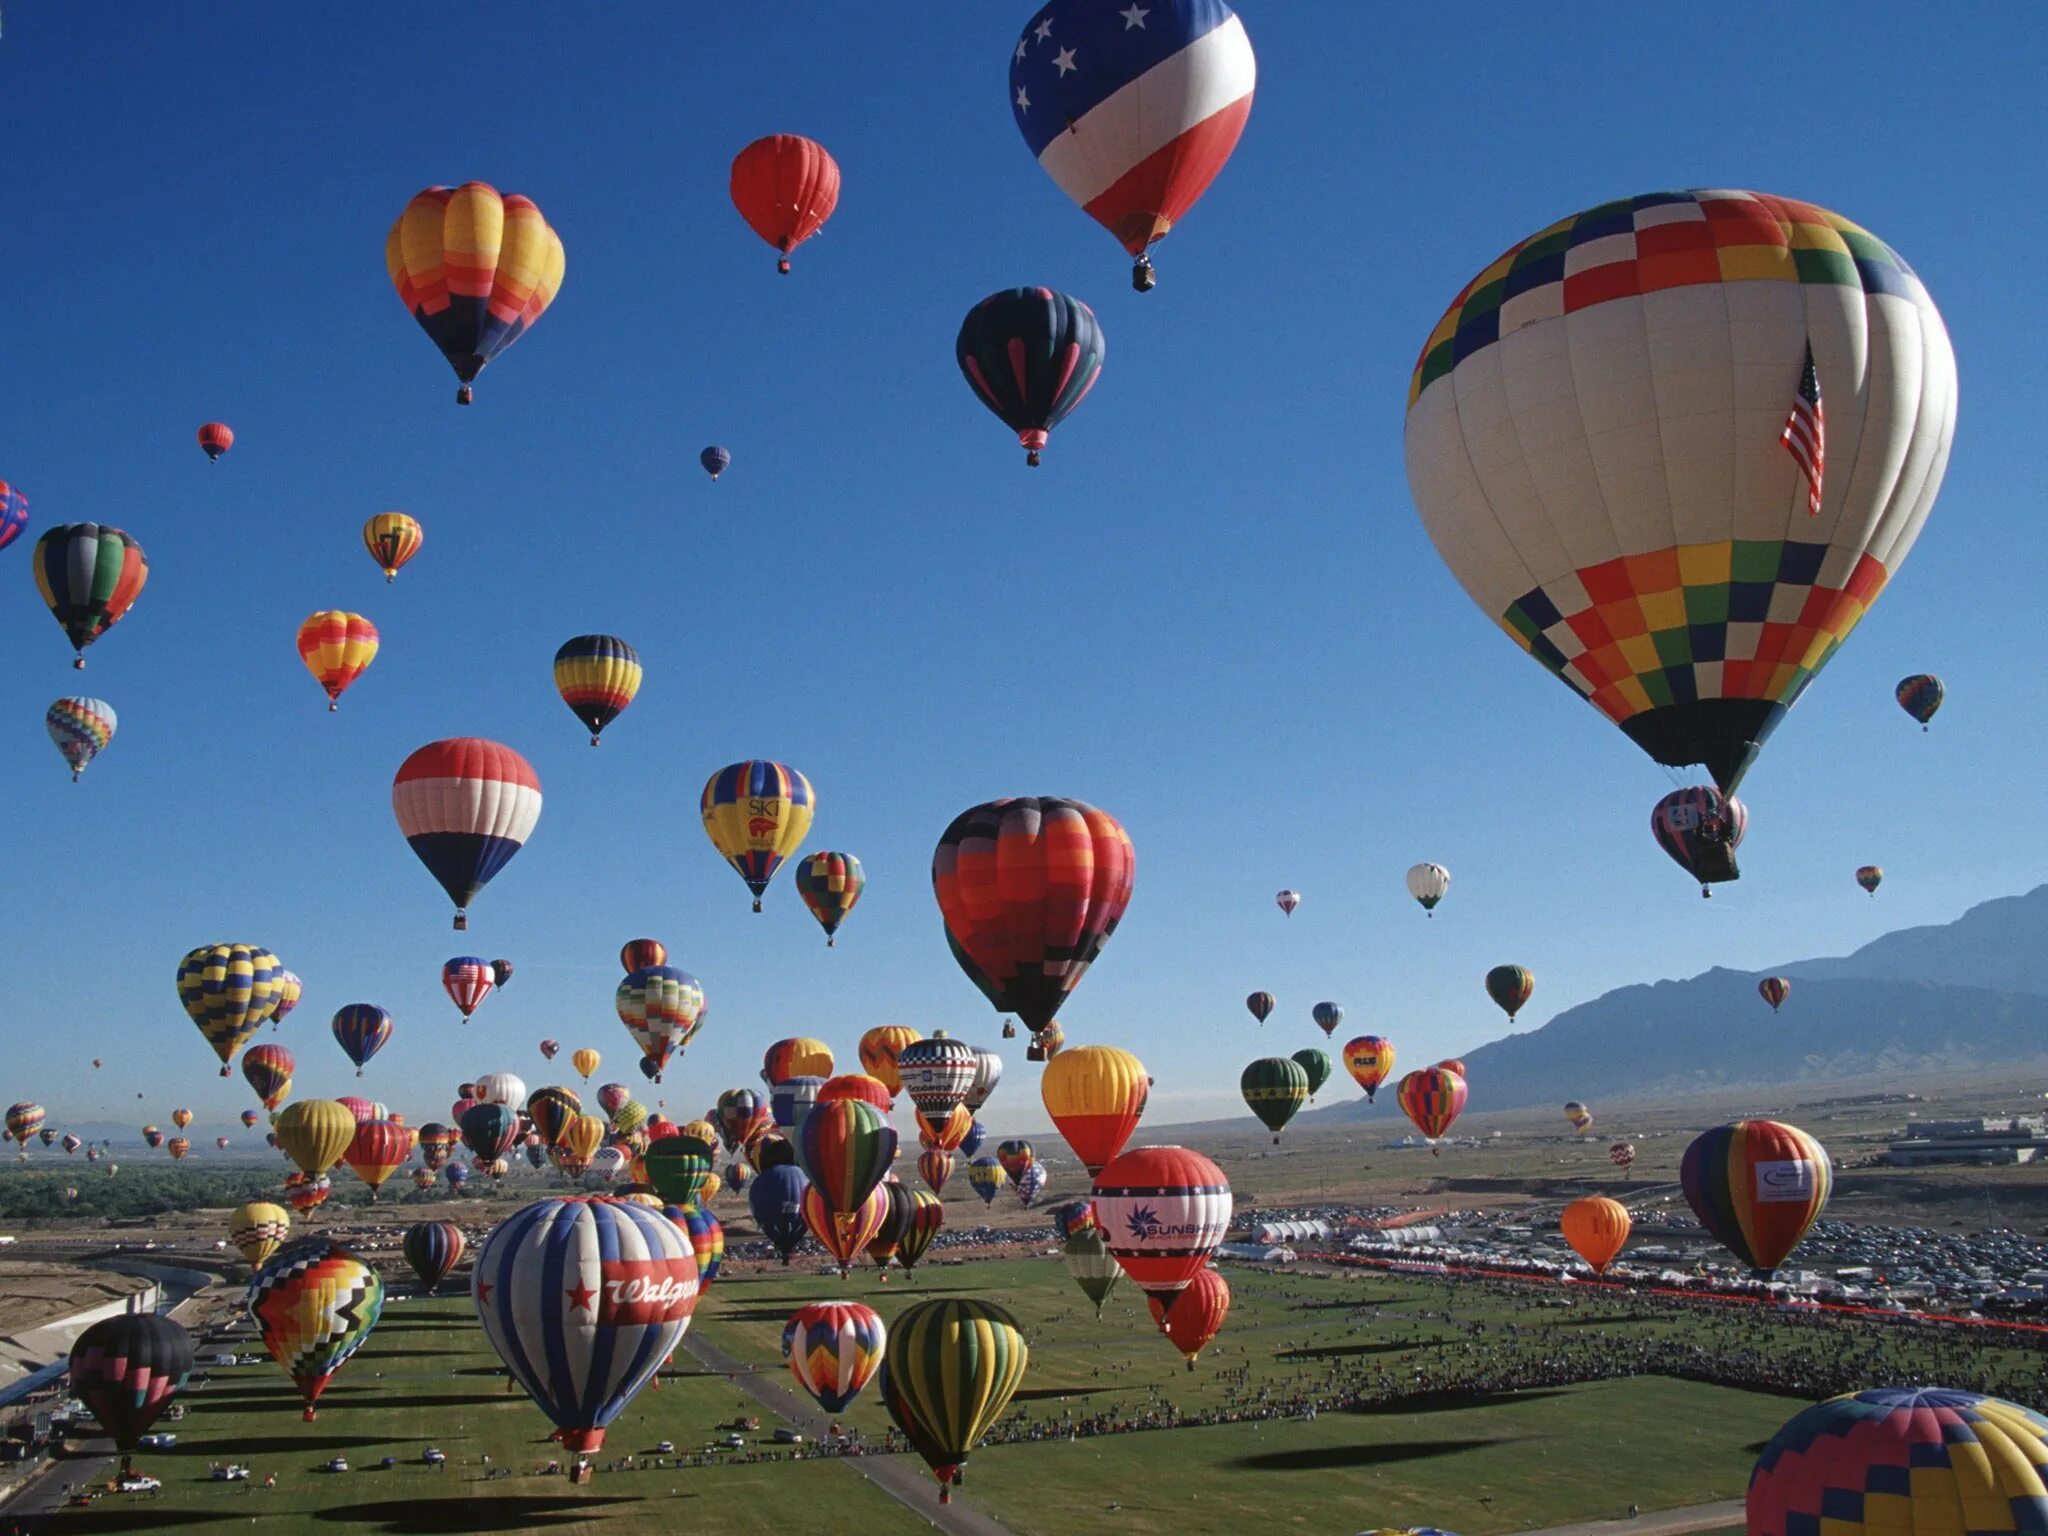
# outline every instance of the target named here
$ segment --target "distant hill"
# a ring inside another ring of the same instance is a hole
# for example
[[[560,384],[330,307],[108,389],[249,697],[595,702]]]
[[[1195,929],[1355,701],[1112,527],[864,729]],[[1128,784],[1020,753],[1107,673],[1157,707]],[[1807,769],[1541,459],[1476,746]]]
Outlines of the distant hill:
[[[1984,902],[1950,924],[1902,930],[1877,939],[1849,956],[1798,961],[1748,973],[1716,968],[1689,979],[1620,988],[1558,1015],[1540,1028],[1465,1052],[1475,1089],[1474,1105],[1500,1109],[1584,1099],[1673,1095],[1736,1086],[1840,1079],[1872,1073],[1926,1073],[1989,1069],[2048,1060],[2048,885],[2027,894]],[[1793,991],[1782,1011],[1774,1015],[1756,993],[1758,980],[1774,973],[1793,979]],[[1365,1112],[1363,1101],[1316,1113],[1324,1119],[1352,1118]]]

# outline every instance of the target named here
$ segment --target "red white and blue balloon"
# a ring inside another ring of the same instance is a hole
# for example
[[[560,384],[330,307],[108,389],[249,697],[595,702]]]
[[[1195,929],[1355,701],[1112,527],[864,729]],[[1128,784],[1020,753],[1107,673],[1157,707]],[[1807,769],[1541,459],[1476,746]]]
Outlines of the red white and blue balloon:
[[[495,976],[490,962],[475,956],[457,956],[445,961],[442,973],[442,985],[466,1022],[495,987]]]
[[[429,743],[408,756],[392,782],[393,808],[401,830],[415,853],[448,894],[456,907],[455,929],[467,928],[466,907],[524,844],[537,823],[543,797],[536,773],[520,754],[501,744],[477,738],[456,738]]]

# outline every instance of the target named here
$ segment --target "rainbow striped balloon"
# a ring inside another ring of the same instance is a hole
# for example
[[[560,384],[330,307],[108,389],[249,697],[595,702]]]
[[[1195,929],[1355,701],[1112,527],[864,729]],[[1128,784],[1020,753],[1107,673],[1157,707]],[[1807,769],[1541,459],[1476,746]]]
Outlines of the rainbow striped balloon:
[[[118,723],[116,712],[106,701],[88,697],[64,697],[52,703],[46,713],[46,730],[73,772],[73,783],[79,780],[85,767],[113,739]]]

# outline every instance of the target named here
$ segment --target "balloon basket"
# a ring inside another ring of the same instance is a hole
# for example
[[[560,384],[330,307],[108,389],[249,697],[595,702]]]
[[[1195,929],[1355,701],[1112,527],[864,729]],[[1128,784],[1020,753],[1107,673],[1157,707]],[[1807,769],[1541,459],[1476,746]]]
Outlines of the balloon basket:
[[[779,274],[786,275],[790,274],[791,270],[791,264],[788,258],[785,257],[777,261],[777,270]]]
[[[1149,257],[1141,255],[1134,263],[1131,276],[1132,289],[1139,293],[1149,292],[1156,286],[1157,276]]]
[[[455,402],[459,405],[466,406],[473,403],[473,390],[468,384],[464,384],[458,390]]]
[[[453,928],[457,931],[467,931],[468,925],[465,911],[457,910],[453,920]]]
[[[317,1418],[316,1410],[311,1406],[307,1406],[302,1411],[302,1421],[307,1423],[316,1422]]]
[[[225,1078],[230,1076],[229,1068],[224,1064],[220,1069],[219,1076]]]
[[[73,665],[75,670],[84,670],[87,666],[82,654],[75,657]]]

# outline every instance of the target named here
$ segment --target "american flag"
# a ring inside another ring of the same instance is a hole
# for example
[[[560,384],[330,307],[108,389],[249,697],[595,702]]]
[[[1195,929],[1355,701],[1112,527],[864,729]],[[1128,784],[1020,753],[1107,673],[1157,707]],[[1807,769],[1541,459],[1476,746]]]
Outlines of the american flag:
[[[1822,507],[1825,460],[1824,413],[1817,372],[1810,342],[1806,346],[1804,367],[1791,409],[1781,435],[1781,441],[1800,468],[1808,483],[1808,510],[1810,516],[1818,515]]]

